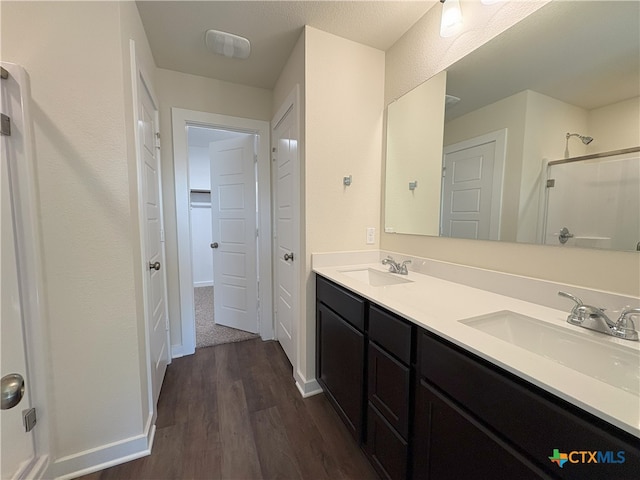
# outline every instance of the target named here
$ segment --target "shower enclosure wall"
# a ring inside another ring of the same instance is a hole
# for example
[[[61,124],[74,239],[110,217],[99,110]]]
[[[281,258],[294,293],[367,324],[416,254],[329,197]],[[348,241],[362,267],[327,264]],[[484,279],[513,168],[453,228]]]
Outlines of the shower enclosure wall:
[[[640,148],[625,150],[550,162],[547,168],[546,209],[544,239],[545,244],[621,250],[639,250],[640,233]]]

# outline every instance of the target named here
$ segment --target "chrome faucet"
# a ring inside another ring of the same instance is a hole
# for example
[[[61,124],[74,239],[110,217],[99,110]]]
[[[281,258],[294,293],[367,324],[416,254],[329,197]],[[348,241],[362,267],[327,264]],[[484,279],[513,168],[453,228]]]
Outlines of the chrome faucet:
[[[389,265],[389,272],[393,273],[397,273],[401,275],[408,275],[407,263],[411,263],[411,260],[406,260],[401,263],[396,262],[391,256],[387,256],[387,258],[383,259],[382,262],[383,265]]]
[[[568,293],[560,291],[558,295],[571,299],[576,303],[567,318],[567,322],[571,324],[603,333],[619,338],[637,341],[639,338],[633,321],[631,317],[635,315],[640,315],[640,308],[628,308],[623,311],[615,324],[604,312],[604,309],[584,304],[582,300]]]

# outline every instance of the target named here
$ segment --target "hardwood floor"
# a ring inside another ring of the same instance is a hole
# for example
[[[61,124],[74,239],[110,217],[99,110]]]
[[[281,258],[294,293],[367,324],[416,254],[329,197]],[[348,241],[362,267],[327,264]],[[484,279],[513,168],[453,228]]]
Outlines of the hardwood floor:
[[[290,365],[278,342],[254,340],[198,349],[195,355],[175,359],[168,369],[159,399],[157,427],[152,455],[82,477],[85,480],[138,479],[247,479],[374,479],[378,477],[323,394],[303,399],[295,386]]]

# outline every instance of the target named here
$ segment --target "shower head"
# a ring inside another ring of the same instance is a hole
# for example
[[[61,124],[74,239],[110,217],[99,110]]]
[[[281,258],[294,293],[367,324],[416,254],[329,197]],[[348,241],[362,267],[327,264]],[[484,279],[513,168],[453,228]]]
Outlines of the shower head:
[[[577,133],[568,133],[566,134],[565,155],[564,153],[565,158],[569,158],[570,156],[568,143],[570,138],[574,136],[578,137],[582,142],[585,146],[586,145],[590,144],[593,140],[593,138],[589,136],[584,136]]]
[[[566,136],[567,142],[569,138],[573,136],[577,136],[582,142],[582,143],[586,145],[590,144],[593,140],[593,138],[589,136],[584,136],[577,133],[567,133]]]

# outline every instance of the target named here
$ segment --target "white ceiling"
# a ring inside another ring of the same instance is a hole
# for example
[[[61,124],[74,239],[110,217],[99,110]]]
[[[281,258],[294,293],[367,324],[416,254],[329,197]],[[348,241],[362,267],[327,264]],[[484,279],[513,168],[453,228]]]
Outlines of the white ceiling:
[[[385,51],[395,43],[424,13],[437,4],[437,0],[406,1],[396,0],[373,1],[155,1],[138,0],[137,5],[157,66],[161,68],[272,90],[305,25]],[[217,29],[248,38],[251,43],[251,56],[246,60],[231,59],[211,53],[205,48],[204,37],[207,29]]]
[[[463,99],[446,113],[449,120],[516,93],[529,89],[589,110],[638,96],[640,91],[640,1],[554,1],[448,68],[447,93]]]

